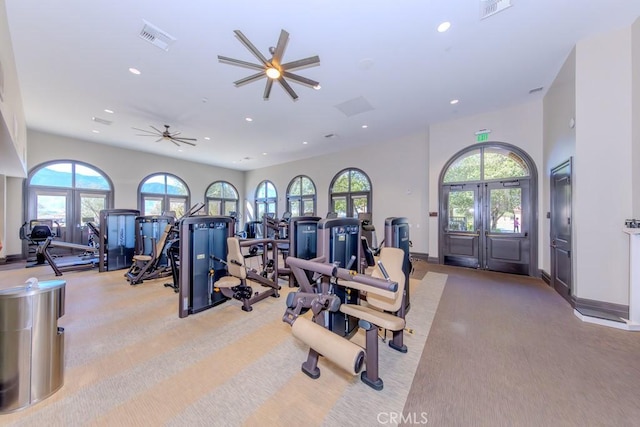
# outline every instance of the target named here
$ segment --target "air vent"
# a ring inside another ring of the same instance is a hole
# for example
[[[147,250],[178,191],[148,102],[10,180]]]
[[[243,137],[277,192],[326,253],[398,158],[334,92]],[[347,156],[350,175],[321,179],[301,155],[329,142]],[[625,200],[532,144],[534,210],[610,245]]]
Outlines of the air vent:
[[[512,5],[510,0],[480,0],[480,19],[484,19],[495,14],[504,10]]]
[[[111,125],[113,122],[109,120],[104,119],[97,117],[92,117],[92,120],[97,123],[99,123],[105,125]]]
[[[172,36],[147,21],[143,20],[144,25],[139,35],[141,38],[158,47],[168,52],[170,46],[177,40]]]
[[[324,137],[325,138],[329,139],[337,137],[337,134],[333,133],[328,133],[330,134],[325,134]]]
[[[354,115],[369,111],[374,110],[374,108],[365,98],[361,96],[342,103],[335,106],[335,107],[348,117],[354,116]]]
[[[543,89],[543,87],[536,87],[538,88],[531,89],[529,92],[529,94],[531,94],[542,91]]]

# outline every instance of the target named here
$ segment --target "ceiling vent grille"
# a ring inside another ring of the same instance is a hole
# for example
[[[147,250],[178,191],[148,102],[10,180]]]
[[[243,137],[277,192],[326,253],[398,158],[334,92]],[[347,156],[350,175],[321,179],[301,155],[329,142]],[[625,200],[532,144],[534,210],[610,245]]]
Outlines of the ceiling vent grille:
[[[480,0],[480,19],[484,19],[495,14],[504,10],[512,5],[510,0]]]
[[[170,46],[177,40],[172,36],[147,21],[143,20],[144,25],[140,32],[139,36],[146,41],[168,52]]]
[[[99,123],[105,125],[111,125],[113,122],[109,120],[104,119],[97,117],[93,116],[92,119],[94,122]]]

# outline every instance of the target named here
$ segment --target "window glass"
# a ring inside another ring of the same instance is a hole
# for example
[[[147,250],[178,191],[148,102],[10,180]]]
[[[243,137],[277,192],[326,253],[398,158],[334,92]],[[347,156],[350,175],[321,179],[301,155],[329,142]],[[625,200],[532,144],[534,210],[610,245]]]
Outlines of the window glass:
[[[143,215],[162,215],[162,199],[160,198],[145,197],[144,202],[144,206]],[[176,217],[181,217],[177,213],[176,211]]]
[[[315,186],[313,182],[310,178],[304,177],[303,176],[301,181],[302,185],[302,195],[315,195],[316,191],[315,190]]]
[[[520,156],[506,149],[494,148],[486,148],[484,151],[484,155],[483,159],[484,163],[484,179],[495,179],[517,177],[524,177],[529,176],[529,172],[525,162]]]
[[[276,192],[275,187],[271,182],[267,182],[266,184],[267,192],[267,196],[268,198],[272,198],[276,197]]]
[[[206,195],[206,197],[217,198],[221,198],[223,193],[222,182],[217,182],[212,184],[211,184],[207,190]]]
[[[176,195],[187,195],[188,191],[184,183],[180,180],[172,176],[167,175],[167,186],[166,193]]]
[[[208,215],[220,215],[222,202],[218,200],[209,200],[208,203],[207,209]]]
[[[334,184],[332,188],[332,193],[344,193],[349,192],[349,173],[350,172],[346,171],[343,173],[335,179]]]
[[[521,213],[522,193],[521,188],[505,188],[501,189],[490,189],[490,196],[491,232],[496,233],[519,233],[524,224],[521,223],[522,217]]]
[[[471,231],[475,230],[474,223],[475,192],[466,190],[460,191],[456,191],[452,190],[449,194],[448,203],[448,231]]]
[[[103,175],[93,169],[76,163],[75,168],[75,187],[78,188],[88,189],[109,190],[110,186],[108,182]]]
[[[72,163],[57,163],[55,164],[49,165],[41,169],[33,175],[30,181],[30,185],[37,185],[53,187],[73,187],[72,174]]]
[[[477,181],[481,179],[480,167],[481,165],[481,154],[479,148],[468,153],[462,157],[455,160],[449,167],[444,176],[444,183],[472,181]]]
[[[289,189],[289,195],[292,196],[300,196],[301,194],[301,181],[299,178],[295,178],[291,183]]]
[[[141,192],[146,193],[165,194],[165,175],[155,175],[148,178],[141,187]]]
[[[223,197],[227,199],[233,199],[237,200],[239,198],[238,195],[236,191],[231,184],[224,182],[222,183],[223,187]]]
[[[370,186],[368,178],[361,172],[356,170],[352,170],[351,173],[350,192],[370,191]]]

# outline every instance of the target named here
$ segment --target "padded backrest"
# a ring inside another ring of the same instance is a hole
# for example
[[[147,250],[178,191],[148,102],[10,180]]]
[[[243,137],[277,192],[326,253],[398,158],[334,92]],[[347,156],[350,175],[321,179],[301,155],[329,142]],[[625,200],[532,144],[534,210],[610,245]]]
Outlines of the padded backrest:
[[[232,276],[242,279],[246,279],[246,270],[244,264],[244,257],[241,250],[238,238],[234,237],[227,237],[227,265],[228,273]]]
[[[162,234],[158,240],[156,244],[156,256],[158,259],[161,255],[166,243],[169,234],[170,234],[172,227],[170,224],[167,224]]]
[[[395,312],[401,308],[403,298],[405,283],[405,276],[402,268],[404,260],[405,253],[402,249],[391,247],[382,247],[380,253],[379,261],[381,261],[391,280],[398,283],[398,288],[394,298],[388,298],[377,295],[371,292],[367,292],[367,304],[384,311]],[[381,278],[385,278],[377,264],[372,274],[372,277]]]

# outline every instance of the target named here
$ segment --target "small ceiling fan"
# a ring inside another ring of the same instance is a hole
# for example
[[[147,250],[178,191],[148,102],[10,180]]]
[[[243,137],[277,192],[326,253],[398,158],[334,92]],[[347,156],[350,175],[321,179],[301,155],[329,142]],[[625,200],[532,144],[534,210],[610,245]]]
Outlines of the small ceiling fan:
[[[240,30],[234,30],[235,35],[244,46],[259,60],[260,64],[253,63],[218,55],[219,62],[255,70],[259,70],[259,72],[234,82],[234,86],[238,87],[259,80],[266,77],[267,80],[263,96],[264,100],[268,100],[270,95],[271,89],[274,81],[276,81],[281,85],[294,101],[298,99],[298,96],[285,79],[289,79],[294,82],[310,87],[318,89],[320,86],[318,82],[298,75],[291,72],[297,70],[313,66],[319,65],[320,61],[319,56],[314,56],[286,63],[282,63],[282,59],[289,39],[289,33],[283,29],[280,34],[276,47],[270,47],[269,51],[272,56],[268,59],[260,53],[257,49]]]
[[[149,126],[154,130],[152,131],[143,129],[135,128],[132,129],[145,133],[136,135],[141,136],[150,136],[159,137],[155,142],[159,142],[163,140],[168,140],[177,146],[180,146],[180,143],[187,144],[187,145],[196,146],[196,144],[189,141],[198,141],[194,138],[186,138],[177,136],[182,132],[169,132],[169,125],[164,125],[165,129],[166,130],[162,131],[155,127],[151,125]]]

